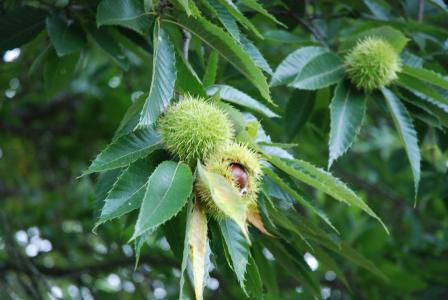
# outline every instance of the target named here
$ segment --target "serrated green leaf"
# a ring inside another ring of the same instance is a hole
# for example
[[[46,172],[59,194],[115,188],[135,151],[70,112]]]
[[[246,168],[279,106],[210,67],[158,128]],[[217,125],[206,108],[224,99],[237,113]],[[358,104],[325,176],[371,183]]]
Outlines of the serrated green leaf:
[[[65,20],[61,17],[57,15],[53,15],[46,18],[46,26],[48,34],[53,45],[57,52],[58,56],[63,56],[77,51],[81,49],[85,42],[85,36],[81,29],[75,23]]]
[[[341,58],[333,52],[326,52],[314,57],[305,64],[300,72],[290,85],[295,88],[310,90],[314,90],[329,86],[340,81],[345,76],[344,64]]]
[[[347,151],[351,146],[360,130],[364,117],[366,109],[366,95],[355,88],[354,86],[350,85],[346,82],[340,82],[336,87],[333,98],[330,105],[331,123],[329,146],[329,157],[328,168],[330,168],[333,162]]]
[[[208,63],[205,72],[203,80],[203,83],[204,87],[208,87],[213,84],[214,84],[216,79],[218,66],[219,58],[218,53],[217,51],[213,49],[210,54],[208,59]]]
[[[119,25],[133,30],[142,35],[147,35],[151,24],[151,18],[149,17],[149,13],[145,12],[143,2],[138,0],[102,0],[99,4],[97,10],[96,21],[98,26],[107,25]]]
[[[215,49],[219,53],[230,63],[257,87],[263,97],[272,103],[269,90],[269,87],[261,70],[257,67],[255,63],[239,44],[220,28],[202,17],[198,16],[197,18],[189,18],[185,16],[180,16],[175,20],[167,19],[161,20],[163,21],[176,24],[187,30],[200,39],[211,48]]]
[[[200,179],[206,186],[210,192],[212,199],[221,211],[227,216],[236,222],[236,223],[240,228],[247,240],[249,241],[249,236],[246,219],[247,204],[242,200],[239,194],[228,182],[223,176],[207,171],[198,160],[198,174]]]
[[[226,9],[238,22],[249,30],[253,33],[258,37],[262,39],[263,39],[263,37],[258,30],[252,23],[252,22],[243,15],[238,8],[233,2],[232,0],[216,0],[219,1]]]
[[[160,157],[157,155],[152,155],[144,159],[139,160],[133,163],[127,168],[123,172],[118,178],[104,200],[104,205],[101,211],[100,217],[95,227],[105,222],[121,216],[135,209],[139,208],[144,197],[146,189],[146,185],[148,178],[160,162]]]
[[[359,41],[364,39],[368,37],[377,37],[382,39],[389,43],[394,49],[396,53],[400,53],[406,45],[409,39],[404,36],[401,32],[396,29],[389,26],[382,26],[375,28],[366,30],[356,34],[352,35],[348,38],[342,41],[340,48],[340,51],[347,51],[354,47]]]
[[[145,129],[138,130],[118,138],[106,147],[95,159],[91,164],[88,169],[84,172],[82,176],[96,172],[99,172],[126,166],[135,161],[148,155],[154,151],[161,148],[162,146],[161,140],[159,135],[153,128],[143,128]]]
[[[224,27],[229,33],[236,41],[240,41],[240,34],[241,34],[237,23],[235,19],[223,5],[217,0],[203,0],[202,3],[211,9],[216,15]]]
[[[240,2],[250,8],[265,16],[273,21],[278,24],[284,27],[288,27],[286,25],[279,21],[271,14],[259,3],[255,0],[241,0]]]
[[[121,46],[115,39],[108,28],[100,28],[98,29],[92,26],[88,27],[88,33],[101,49],[103,49],[112,59],[115,62],[124,70],[128,70],[129,66],[129,61],[126,55],[125,55]]]
[[[443,77],[442,75],[437,73],[433,71],[422,68],[418,68],[412,67],[408,65],[404,65],[402,68],[403,73],[428,83],[445,89],[448,89],[448,80],[444,78]]]
[[[272,75],[273,72],[269,64],[264,57],[260,51],[251,40],[250,40],[243,34],[241,34],[240,41],[241,44],[244,49],[251,57],[257,66],[264,71],[269,74]]]
[[[19,47],[35,38],[40,31],[44,28],[47,12],[43,10],[25,6],[9,12],[1,16],[0,21],[0,54],[7,50]]]
[[[263,173],[270,177],[273,181],[277,185],[286,192],[293,197],[293,199],[299,203],[311,212],[315,214],[327,224],[334,231],[339,234],[339,232],[334,226],[331,222],[327,215],[321,210],[312,205],[307,199],[305,199],[303,194],[299,194],[296,190],[292,188],[281,178],[271,170],[268,168],[263,168]]]
[[[348,205],[353,205],[361,209],[374,218],[378,220],[388,234],[389,233],[388,229],[379,217],[371,210],[369,206],[341,181],[328,172],[316,167],[309,163],[301,160],[280,158],[272,156],[267,156],[268,160],[276,167],[295,178],[315,188]]]
[[[248,258],[246,281],[246,289],[248,294],[254,299],[263,299],[263,282],[257,265],[253,257],[249,254]]]
[[[409,160],[411,165],[414,181],[415,199],[417,198],[419,181],[420,181],[420,163],[421,157],[420,150],[417,139],[417,134],[415,130],[409,113],[405,107],[395,95],[387,88],[383,88],[382,91],[394,122],[396,128],[403,143]]]
[[[230,266],[235,273],[237,277],[239,283],[242,289],[245,290],[245,280],[246,268],[248,263],[249,255],[249,245],[243,234],[237,224],[232,220],[228,218],[219,221],[219,226],[229,254],[230,258],[231,265]]]
[[[242,106],[255,111],[264,115],[269,118],[280,117],[266,106],[251,97],[243,92],[232,87],[227,85],[218,84],[211,86],[207,89],[207,94],[210,96],[214,94],[219,91],[220,97],[228,102]]]
[[[152,75],[149,94],[143,107],[138,125],[136,127],[142,127],[149,126],[155,123],[162,112],[165,111],[173,96],[176,78],[176,61],[174,47],[167,32],[157,23],[154,29],[154,41],[153,45],[154,49]]]
[[[149,230],[141,235],[136,239],[134,243],[135,259],[135,268],[137,268],[139,261],[141,250],[141,249],[147,241],[150,236],[154,231],[153,229],[151,230]]]
[[[146,189],[133,235],[132,240],[136,238],[148,230],[155,228],[172,218],[183,208],[192,192],[193,180],[192,174],[187,164],[170,161],[165,161],[158,166],[149,178],[146,185]]]
[[[205,212],[201,209],[197,202],[193,211],[190,229],[189,237],[190,257],[191,261],[195,294],[196,300],[203,300],[204,279],[205,279],[207,270],[206,269],[207,254],[209,254],[209,251],[207,251],[208,240],[207,239],[207,220]]]
[[[309,62],[313,58],[323,53],[329,52],[328,50],[322,47],[312,46],[300,48],[289,54],[280,64],[275,71],[272,77],[270,84],[272,86],[277,86],[285,84],[289,84],[301,71],[305,64]]]
[[[424,100],[440,108],[446,112],[448,112],[448,98],[444,97],[441,93],[431,86],[417,79],[412,77],[405,74],[400,74],[397,83],[400,86],[411,92],[415,95]]]

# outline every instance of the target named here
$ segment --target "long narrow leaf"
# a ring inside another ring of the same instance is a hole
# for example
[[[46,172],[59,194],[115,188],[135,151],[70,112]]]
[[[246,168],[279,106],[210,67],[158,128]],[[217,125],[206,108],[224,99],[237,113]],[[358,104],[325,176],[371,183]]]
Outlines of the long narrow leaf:
[[[349,205],[353,205],[360,208],[374,218],[378,220],[388,234],[390,232],[382,221],[364,201],[360,198],[346,185],[330,173],[318,168],[307,162],[301,160],[280,158],[272,156],[267,156],[268,160],[276,167],[295,178],[327,194],[336,199]]]
[[[421,156],[419,146],[418,147],[417,135],[413,125],[412,120],[409,113],[405,107],[395,95],[387,88],[383,88],[382,91],[385,98],[394,122],[396,128],[404,145],[408,158],[410,162],[414,179],[414,183],[415,197],[416,199],[418,192],[418,188],[420,177],[420,164]]]
[[[149,94],[144,105],[142,110],[138,127],[148,126],[154,124],[159,116],[167,107],[173,95],[176,78],[176,61],[173,44],[171,42],[167,32],[162,28],[158,22],[154,29],[154,48],[152,74],[151,84]]]
[[[153,128],[146,128],[144,129],[138,130],[118,138],[105,148],[95,159],[88,168],[82,175],[82,176],[96,172],[104,171],[126,166],[135,161],[148,155],[154,151],[161,148],[162,146],[161,140],[159,135]]]
[[[179,16],[176,20],[168,19],[163,19],[162,21],[176,24],[185,29],[190,31],[194,35],[200,39],[210,47],[214,49],[219,53],[257,87],[263,97],[267,100],[271,102],[271,99],[268,85],[262,72],[251,58],[241,46],[219,27],[210,22],[204,18],[199,16],[195,18],[183,16]]]

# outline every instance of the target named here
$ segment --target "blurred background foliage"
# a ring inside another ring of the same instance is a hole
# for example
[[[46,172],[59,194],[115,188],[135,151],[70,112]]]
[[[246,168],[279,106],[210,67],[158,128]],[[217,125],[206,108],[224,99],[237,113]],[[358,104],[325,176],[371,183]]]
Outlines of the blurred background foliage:
[[[0,2],[0,19],[12,12],[17,13],[17,23],[36,18],[34,31],[21,33],[24,40],[13,49],[2,48],[0,67],[0,299],[178,299],[179,263],[162,233],[150,237],[142,251],[139,264],[134,271],[134,250],[127,242],[132,233],[131,216],[111,222],[92,233],[98,211],[97,194],[102,192],[94,188],[95,176],[77,178],[95,155],[108,144],[127,109],[133,102],[147,94],[151,80],[152,50],[151,34],[143,36],[123,27],[107,27],[118,46],[119,55],[106,53],[92,34],[84,33],[95,21],[95,12],[99,1],[65,0],[18,1],[7,0]],[[364,213],[333,201],[327,201],[322,192],[314,195],[341,233],[341,239],[371,260],[389,279],[384,280],[337,256],[333,257],[347,278],[350,288],[345,287],[335,273],[320,268],[320,262],[307,252],[305,259],[321,281],[323,299],[448,299],[448,137],[439,121],[411,106],[422,155],[422,176],[417,204],[414,208],[412,174],[402,145],[382,102],[370,101],[367,117],[352,150],[334,164],[332,171],[360,194],[390,229],[390,236]],[[273,69],[290,53],[301,46],[319,44],[332,48],[339,40],[361,30],[386,24],[402,31],[410,40],[406,51],[425,66],[446,75],[448,60],[448,12],[443,1],[408,0],[387,2],[382,0],[324,1],[261,1],[268,10],[287,26],[287,29],[252,11],[245,13],[265,39],[252,38]],[[330,88],[319,90],[316,94],[284,87],[272,88],[272,97],[281,119],[259,118],[274,142],[298,143],[293,154],[322,167],[327,165],[328,147]],[[68,55],[58,57],[45,29],[45,16],[50,13],[60,13],[80,28],[79,49]],[[310,299],[299,283],[286,273],[268,251],[264,250],[271,272],[262,275],[263,283],[277,290],[281,299]],[[244,298],[234,277],[214,269],[207,283],[206,299],[231,299]],[[220,59],[217,82],[234,86],[260,100],[256,89],[229,64]],[[193,36],[188,59],[201,78],[208,62],[201,45]],[[0,33],[1,47],[13,28],[1,27]],[[30,13],[23,6],[41,8]]]

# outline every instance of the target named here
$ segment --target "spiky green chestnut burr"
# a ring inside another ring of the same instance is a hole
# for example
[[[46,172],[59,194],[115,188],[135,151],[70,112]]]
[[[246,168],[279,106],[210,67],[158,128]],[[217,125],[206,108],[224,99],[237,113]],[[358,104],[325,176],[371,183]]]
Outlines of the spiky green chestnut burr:
[[[206,159],[205,166],[208,171],[221,175],[228,180],[231,185],[240,195],[242,200],[249,206],[256,206],[257,194],[259,190],[259,183],[262,175],[259,155],[244,145],[239,143],[231,142],[220,148]],[[210,213],[217,218],[223,217],[223,214],[213,201],[206,185],[199,180],[196,184],[196,190],[200,199],[205,205]]]
[[[187,96],[181,101],[169,107],[166,113],[161,117],[158,128],[165,146],[170,153],[181,160],[193,165],[199,160],[203,161],[209,155],[227,143],[233,136],[233,128],[231,123],[226,114],[216,106],[202,99]]]
[[[385,86],[389,84],[394,80],[397,79],[397,73],[401,70],[399,57],[391,45],[382,39],[375,37],[368,37],[357,44],[348,54],[345,59],[348,74],[351,80],[358,88],[368,92]]]

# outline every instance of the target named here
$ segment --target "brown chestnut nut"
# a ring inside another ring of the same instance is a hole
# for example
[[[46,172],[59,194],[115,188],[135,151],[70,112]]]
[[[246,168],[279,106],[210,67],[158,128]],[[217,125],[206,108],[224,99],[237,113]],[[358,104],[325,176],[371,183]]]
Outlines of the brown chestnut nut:
[[[241,194],[243,194],[247,193],[248,185],[248,175],[242,165],[235,163],[231,163],[229,166],[231,172],[240,190]]]

